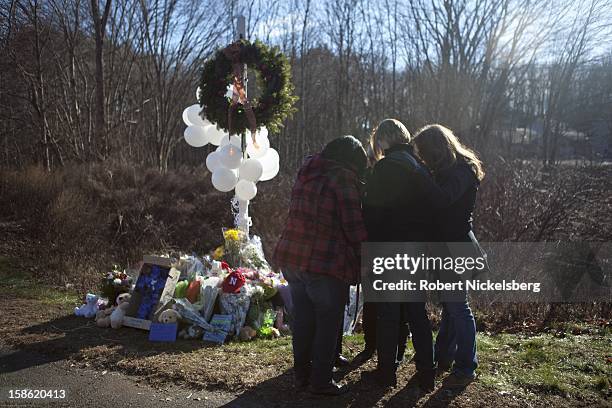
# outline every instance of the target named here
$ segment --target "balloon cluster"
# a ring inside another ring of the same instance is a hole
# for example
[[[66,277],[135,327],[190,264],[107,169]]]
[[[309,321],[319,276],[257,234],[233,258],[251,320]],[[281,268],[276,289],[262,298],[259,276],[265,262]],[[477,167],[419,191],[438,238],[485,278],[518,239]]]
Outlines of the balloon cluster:
[[[253,199],[257,192],[256,182],[273,179],[279,173],[279,156],[277,151],[270,147],[267,128],[263,127],[257,131],[255,145],[250,134],[246,134],[246,156],[242,150],[241,138],[235,135],[230,137],[228,133],[218,129],[215,125],[200,116],[201,108],[197,103],[185,109],[182,116],[187,127],[184,132],[185,141],[192,147],[202,147],[209,143],[219,147],[208,155],[206,161],[206,167],[212,172],[212,185],[221,192],[230,192],[233,188],[238,199],[246,201]]]

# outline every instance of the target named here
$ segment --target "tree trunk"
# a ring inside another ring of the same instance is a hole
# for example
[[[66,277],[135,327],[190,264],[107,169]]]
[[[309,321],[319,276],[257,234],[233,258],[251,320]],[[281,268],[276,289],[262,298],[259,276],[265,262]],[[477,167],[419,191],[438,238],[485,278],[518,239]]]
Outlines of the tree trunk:
[[[95,132],[97,136],[97,143],[103,142],[103,148],[102,157],[107,157],[109,152],[109,144],[106,129],[105,100],[104,60],[103,57],[104,39],[106,31],[106,25],[110,10],[111,0],[106,0],[103,13],[104,14],[100,15],[100,6],[98,0],[91,0],[91,10],[94,27],[95,45],[95,118],[96,127]],[[100,155],[99,151],[96,152]]]

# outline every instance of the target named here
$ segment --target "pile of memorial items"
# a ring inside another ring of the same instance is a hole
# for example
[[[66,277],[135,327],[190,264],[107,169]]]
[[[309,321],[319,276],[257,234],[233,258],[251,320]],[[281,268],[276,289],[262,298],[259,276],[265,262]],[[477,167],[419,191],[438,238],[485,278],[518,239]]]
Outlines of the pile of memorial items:
[[[84,305],[75,308],[75,315],[96,319],[97,326],[117,328],[126,326],[149,331],[150,341],[174,341],[178,338],[199,339],[222,344],[228,337],[244,341],[256,338],[273,338],[289,332],[285,319],[290,323],[291,300],[289,288],[281,273],[273,271],[265,258],[259,236],[249,236],[250,218],[248,214],[249,203],[257,194],[257,183],[272,180],[280,170],[279,153],[269,145],[268,131],[278,133],[285,119],[296,111],[288,59],[276,48],[271,48],[258,41],[252,43],[244,39],[244,17],[238,23],[243,37],[226,47],[219,49],[204,65],[196,93],[197,102],[184,110],[182,116],[186,126],[184,140],[192,147],[201,148],[209,144],[217,147],[206,156],[206,166],[210,172],[213,187],[222,192],[235,191],[232,207],[236,228],[223,230],[224,243],[205,256],[145,256],[134,274],[116,269],[103,278],[100,296],[90,293],[86,295]],[[247,70],[242,70],[245,65],[257,71],[262,93],[257,104],[248,100],[246,90]],[[346,307],[344,332],[351,332],[360,309],[358,290],[351,288],[351,303]]]
[[[239,229],[224,229],[223,234],[224,244],[202,257],[191,255],[175,256],[145,256],[137,269],[137,276],[116,268],[104,276],[101,287],[101,295],[87,294],[83,305],[74,309],[76,315],[95,319],[98,326],[117,328],[125,326],[149,331],[149,340],[154,341],[174,341],[178,338],[187,339],[197,338],[214,343],[222,343],[230,338],[245,341],[255,338],[274,338],[290,332],[285,321],[291,308],[291,299],[288,286],[282,275],[272,270],[265,258],[260,238],[256,236],[248,237]]]

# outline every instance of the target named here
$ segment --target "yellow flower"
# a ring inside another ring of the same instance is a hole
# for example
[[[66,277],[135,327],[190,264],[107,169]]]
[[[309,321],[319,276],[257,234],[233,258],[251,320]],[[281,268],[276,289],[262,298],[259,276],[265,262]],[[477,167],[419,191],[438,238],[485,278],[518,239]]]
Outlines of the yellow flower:
[[[218,261],[222,259],[224,255],[224,247],[222,246],[220,246],[216,248],[213,253],[213,259]]]
[[[239,230],[235,229],[229,229],[224,232],[224,236],[225,240],[232,241],[239,241],[241,236],[241,232]]]

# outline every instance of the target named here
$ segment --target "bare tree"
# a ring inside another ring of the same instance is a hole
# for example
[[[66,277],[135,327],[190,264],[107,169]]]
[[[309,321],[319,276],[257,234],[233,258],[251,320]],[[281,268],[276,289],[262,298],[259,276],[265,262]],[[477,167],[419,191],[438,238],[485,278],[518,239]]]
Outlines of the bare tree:
[[[95,76],[96,106],[95,110],[96,122],[96,133],[100,140],[104,142],[104,155],[108,154],[109,148],[108,139],[106,130],[107,124],[105,114],[105,102],[104,58],[103,54],[104,50],[104,42],[106,34],[106,27],[111,8],[112,0],[106,0],[102,8],[99,0],[91,0],[90,8],[94,31],[95,47]]]
[[[150,142],[154,143],[156,156],[154,161],[161,172],[166,171],[171,153],[178,142],[182,140],[180,120],[182,110],[191,102],[195,102],[195,94],[200,64],[203,59],[212,53],[221,32],[223,18],[210,12],[215,2],[192,0],[173,0],[162,4],[156,1],[141,0],[139,10],[139,30],[141,34],[137,45],[141,55],[139,62],[141,91],[146,95],[147,106],[142,109],[142,119],[138,121],[142,129],[154,137]]]
[[[596,83],[609,83],[610,64],[591,59],[601,48],[612,26],[605,12],[611,0],[589,0],[586,6],[550,0],[328,0],[324,2],[289,0],[226,0],[221,3],[210,0],[127,0],[119,2],[108,0],[0,0],[0,46],[5,57],[0,63],[0,141],[4,163],[16,166],[38,162],[50,170],[65,163],[111,160],[154,166],[161,171],[180,164],[202,164],[202,153],[182,144],[181,110],[195,102],[195,92],[202,63],[214,50],[234,40],[235,17],[241,13],[247,17],[247,37],[281,47],[290,60],[299,110],[271,140],[283,159],[283,171],[294,171],[305,156],[318,150],[333,137],[349,132],[365,140],[378,121],[391,115],[404,121],[412,131],[428,122],[443,122],[478,149],[512,157],[519,142],[525,158],[532,147],[539,121],[544,125],[541,160],[550,165],[559,159],[565,124],[581,128],[585,145],[592,123],[611,123],[607,88]]]
[[[554,44],[561,42],[561,46],[555,46],[555,53],[556,57],[550,68],[548,82],[547,95],[545,105],[543,133],[542,158],[544,165],[553,165],[556,161],[558,150],[558,143],[563,124],[561,116],[564,110],[563,108],[572,82],[579,67],[583,64],[590,49],[599,38],[601,33],[607,32],[607,24],[602,26],[601,16],[605,14],[605,10],[609,10],[612,5],[609,1],[601,0],[590,0],[586,8],[581,6],[581,13],[574,9],[572,22],[567,31],[562,33],[561,37]]]

